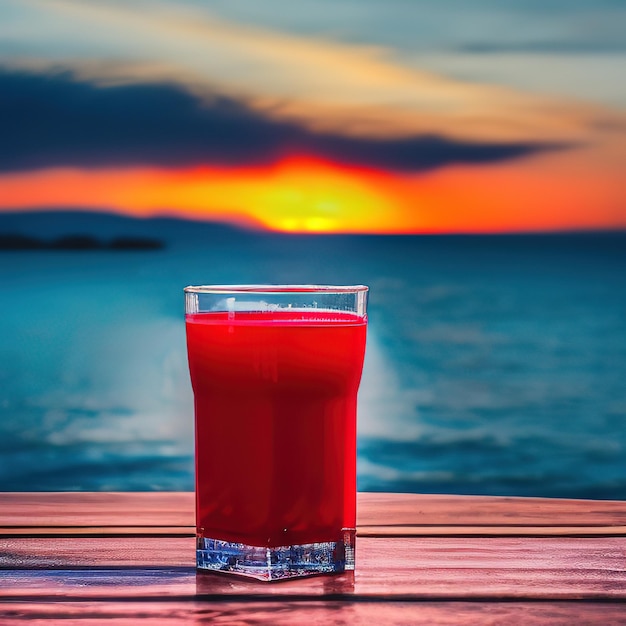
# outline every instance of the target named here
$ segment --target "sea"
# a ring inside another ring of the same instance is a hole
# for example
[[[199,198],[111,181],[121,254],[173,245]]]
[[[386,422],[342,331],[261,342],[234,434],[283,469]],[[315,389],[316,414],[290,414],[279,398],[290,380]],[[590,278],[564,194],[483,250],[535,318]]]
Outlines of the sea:
[[[193,490],[193,401],[186,358],[183,287],[190,284],[275,283],[366,284],[370,287],[367,351],[359,398],[358,435],[358,489],[366,491],[626,499],[626,233],[483,236],[403,236],[283,235],[167,218],[142,220],[102,214],[41,212],[0,216],[0,233],[18,233],[51,239],[70,234],[89,234],[100,238],[143,235],[159,240],[164,246],[155,250],[59,249],[0,251],[0,491],[101,490]]]

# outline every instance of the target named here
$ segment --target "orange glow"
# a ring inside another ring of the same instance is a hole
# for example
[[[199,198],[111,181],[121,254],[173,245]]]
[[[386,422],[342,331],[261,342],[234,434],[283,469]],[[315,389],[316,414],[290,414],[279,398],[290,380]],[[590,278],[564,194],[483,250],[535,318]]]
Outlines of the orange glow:
[[[576,155],[570,156],[546,156],[521,163],[457,167],[416,175],[401,175],[341,165],[306,157],[290,157],[274,165],[242,168],[202,167],[178,170],[147,168],[111,169],[53,169],[0,176],[0,210],[35,209],[79,209],[92,208],[139,216],[169,215],[192,218],[256,224],[269,229],[287,232],[424,233],[451,232],[475,233],[612,228],[626,228],[626,218],[620,210],[621,189],[615,176],[601,171],[589,171],[581,166],[575,171]]]
[[[89,170],[59,169],[10,175],[0,177],[0,209],[41,207],[66,209],[92,207],[140,216],[165,214],[200,219],[245,222],[252,221],[269,229],[290,232],[336,232],[341,231],[372,232],[392,230],[400,217],[398,209],[386,191],[386,176],[375,172],[364,172],[355,168],[339,167],[308,158],[291,158],[275,165],[262,167],[234,168],[204,167],[185,170],[161,170],[144,168]]]

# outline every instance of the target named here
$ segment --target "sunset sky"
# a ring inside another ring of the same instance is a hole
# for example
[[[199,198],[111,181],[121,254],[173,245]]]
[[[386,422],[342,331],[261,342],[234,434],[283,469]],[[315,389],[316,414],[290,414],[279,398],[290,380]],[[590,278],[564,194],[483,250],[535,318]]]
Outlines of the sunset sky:
[[[171,215],[246,224],[289,232],[511,232],[626,228],[626,39],[626,4],[621,0],[560,0],[505,3],[498,0],[300,0],[294,4],[276,0],[231,0],[159,2],[144,0],[4,0],[0,5],[0,211],[72,209],[116,212],[136,216]]]

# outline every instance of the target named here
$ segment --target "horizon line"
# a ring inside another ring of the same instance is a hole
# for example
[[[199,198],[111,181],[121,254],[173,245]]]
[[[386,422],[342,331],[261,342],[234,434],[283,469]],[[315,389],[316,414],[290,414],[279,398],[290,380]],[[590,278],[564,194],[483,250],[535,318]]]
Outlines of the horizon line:
[[[288,230],[273,229],[261,224],[255,224],[253,220],[229,219],[206,219],[178,215],[166,212],[149,215],[136,215],[110,209],[86,208],[31,207],[18,209],[0,209],[0,217],[38,215],[60,215],[105,216],[136,221],[150,221],[169,220],[206,225],[224,226],[239,231],[249,233],[294,236],[389,236],[393,237],[412,236],[435,237],[440,236],[463,237],[548,236],[605,235],[626,235],[626,227],[610,228],[575,228],[512,230],[486,230],[466,231],[462,230],[368,231],[330,231]],[[71,234],[80,234],[73,231]],[[12,234],[22,234],[14,232]]]

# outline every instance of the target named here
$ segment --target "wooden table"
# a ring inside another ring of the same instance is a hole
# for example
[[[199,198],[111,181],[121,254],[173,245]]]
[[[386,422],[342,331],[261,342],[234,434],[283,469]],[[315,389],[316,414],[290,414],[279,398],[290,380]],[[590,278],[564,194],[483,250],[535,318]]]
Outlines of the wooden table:
[[[72,624],[97,624],[112,618],[115,624],[209,623],[226,624],[437,624],[626,624],[626,502],[390,494],[360,494],[356,573],[272,583],[264,583],[228,576],[194,571],[193,493],[0,493],[0,625],[26,620],[69,619]]]

